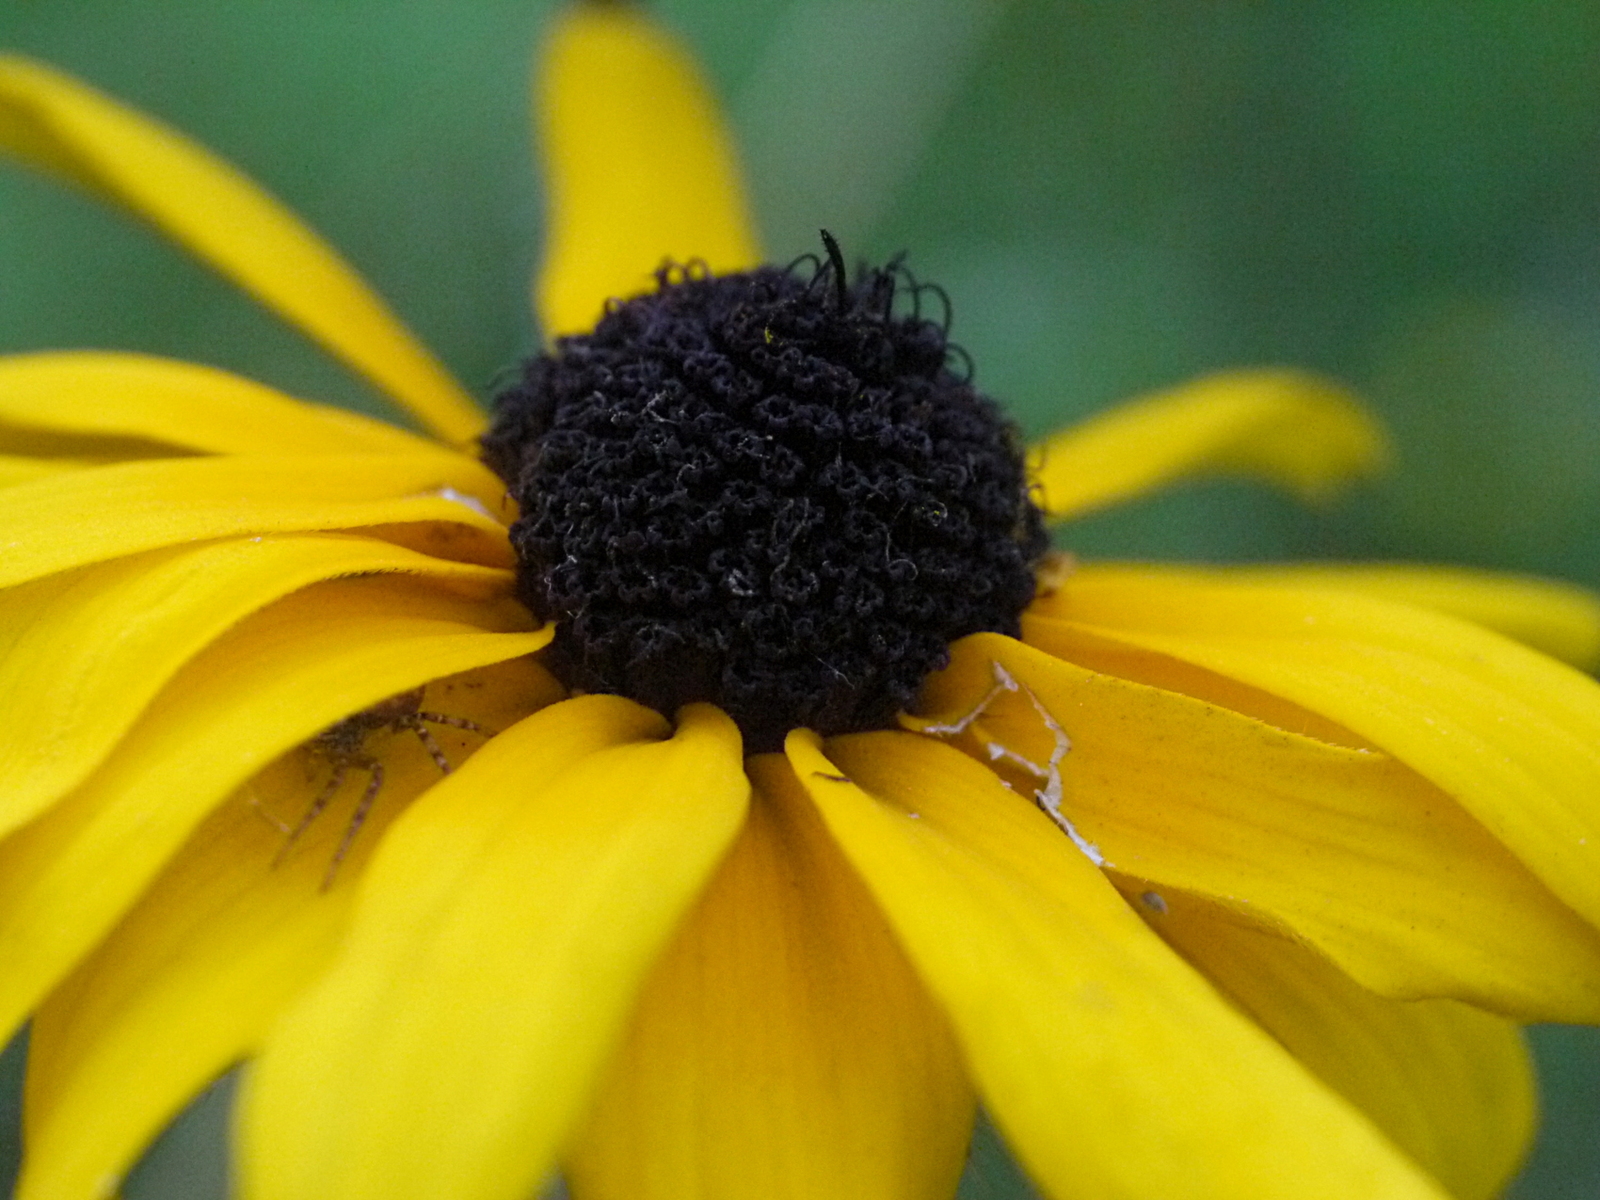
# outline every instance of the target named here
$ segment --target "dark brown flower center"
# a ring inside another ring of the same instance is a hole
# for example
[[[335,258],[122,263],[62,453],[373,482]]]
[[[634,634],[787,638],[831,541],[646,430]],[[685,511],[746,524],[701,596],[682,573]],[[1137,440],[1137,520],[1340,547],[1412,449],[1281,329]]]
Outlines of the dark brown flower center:
[[[899,266],[860,272],[854,286],[840,288],[835,266],[811,266],[714,276],[696,268],[664,267],[654,293],[611,305],[592,333],[566,338],[525,364],[520,381],[500,395],[483,454],[522,508],[513,530],[520,597],[539,618],[559,622],[547,662],[571,687],[624,694],[666,713],[691,700],[714,701],[739,723],[751,752],[776,749],[789,728],[808,726],[826,734],[886,727],[928,674],[946,664],[950,640],[980,630],[1017,635],[1019,614],[1034,594],[1033,565],[1047,546],[1040,515],[1028,497],[1017,436],[994,404],[951,368],[946,329],[917,312],[922,293]]]

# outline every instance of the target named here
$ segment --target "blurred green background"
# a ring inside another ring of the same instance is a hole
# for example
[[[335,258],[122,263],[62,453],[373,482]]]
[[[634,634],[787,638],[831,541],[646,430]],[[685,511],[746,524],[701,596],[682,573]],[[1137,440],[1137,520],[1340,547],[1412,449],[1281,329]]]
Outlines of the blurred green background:
[[[1390,424],[1401,451],[1398,471],[1328,513],[1307,513],[1264,491],[1223,483],[1196,485],[1075,526],[1069,543],[1084,554],[1219,560],[1325,557],[1449,560],[1600,581],[1600,4],[1527,0],[1345,0],[1341,3],[1144,0],[1102,6],[1058,0],[665,0],[656,7],[702,54],[737,126],[768,245],[779,261],[815,247],[815,228],[827,224],[853,257],[907,251],[916,274],[943,284],[955,301],[955,336],[976,359],[979,381],[1036,433],[1130,394],[1230,364],[1287,363],[1323,369],[1356,385]],[[458,374],[479,391],[538,341],[525,296],[539,241],[540,208],[525,119],[528,54],[549,6],[524,0],[165,0],[0,0],[0,46],[42,56],[181,126],[267,184],[339,246]],[[298,339],[138,226],[31,176],[0,168],[0,351],[79,346],[135,349],[217,363],[303,394],[380,411],[380,402]],[[1511,1193],[1519,1200],[1587,1200],[1600,1193],[1600,1038],[1588,1030],[1536,1029],[1549,1115],[1536,1156]],[[128,1197],[221,1197],[220,1139],[231,1086],[225,1081],[194,1106],[138,1168]],[[980,1136],[963,1194],[969,1200],[1027,1194],[996,1141]],[[14,1159],[18,1045],[0,1057],[0,1189]]]

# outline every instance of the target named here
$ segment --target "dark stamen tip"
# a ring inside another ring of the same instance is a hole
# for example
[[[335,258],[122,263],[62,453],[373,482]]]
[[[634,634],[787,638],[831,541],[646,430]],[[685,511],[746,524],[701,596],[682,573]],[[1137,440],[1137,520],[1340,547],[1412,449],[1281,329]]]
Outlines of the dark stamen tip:
[[[841,310],[847,308],[849,303],[846,267],[840,246],[828,230],[820,228],[819,233],[827,252],[834,278],[838,303]]]

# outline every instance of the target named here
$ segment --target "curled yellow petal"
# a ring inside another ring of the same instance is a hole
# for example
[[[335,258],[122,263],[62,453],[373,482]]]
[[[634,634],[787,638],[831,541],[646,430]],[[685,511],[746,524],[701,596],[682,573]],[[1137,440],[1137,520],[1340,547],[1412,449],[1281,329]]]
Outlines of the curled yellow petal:
[[[266,763],[343,717],[435,678],[534,652],[549,641],[549,630],[527,632],[515,615],[425,584],[385,578],[344,580],[313,585],[251,616],[189,663],[157,698],[90,779],[37,819],[0,841],[0,1027],[9,1031],[116,921],[205,816]]]
[[[985,1106],[1029,1172],[1049,1195],[1131,1200],[1180,1195],[1193,1200],[1439,1199],[1440,1191],[1356,1113],[1225,1001],[1138,919],[1094,865],[1044,815],[1010,791],[983,765],[927,738],[902,731],[833,739],[825,756],[810,731],[796,731],[785,750],[834,836],[881,906],[918,974],[952,1021]]]
[[[402,455],[264,455],[168,459],[133,462],[53,475],[6,489],[5,541],[0,543],[0,586],[11,586],[71,568],[180,543],[247,534],[349,529],[416,522],[444,522],[465,526],[481,535],[479,548],[493,565],[511,565],[503,524],[487,514],[503,508],[504,489],[475,461],[447,451]]]
[[[973,1118],[971,1090],[946,1023],[918,983],[870,896],[836,849],[784,759],[768,754],[749,763],[756,790],[750,817],[736,845],[647,984],[628,1038],[564,1171],[575,1195],[590,1200],[680,1200],[684,1197],[761,1200],[809,1200],[826,1196],[900,1200],[949,1200],[957,1183]]]
[[[665,261],[703,260],[714,272],[745,270],[760,261],[760,250],[747,207],[730,138],[687,49],[630,4],[571,5],[556,21],[535,71],[535,119],[539,131],[548,210],[546,253],[536,285],[536,308],[547,337],[585,331],[595,323],[607,298],[631,296],[652,287],[651,274]]]
[[[243,1196],[265,1200],[436,1200],[524,1200],[556,1164],[626,1027],[627,1017],[651,967],[738,833],[750,796],[736,727],[707,704],[683,709],[673,737],[660,715],[618,697],[594,695],[552,705],[501,734],[398,818],[369,867],[340,961],[278,1027],[248,1077],[242,1112]]]
[[[379,387],[429,429],[451,443],[465,443],[484,427],[483,413],[338,254],[255,183],[184,136],[60,72],[16,55],[0,55],[0,149],[143,218],[253,295]]]
[[[1179,660],[1289,701],[1349,729],[1426,777],[1481,823],[1556,894],[1592,924],[1600,925],[1600,705],[1600,686],[1588,676],[1467,621],[1349,591],[1193,579],[1135,567],[1084,567],[1063,588],[1037,601],[1025,623],[1025,638],[1054,645],[1053,625],[1067,636],[1080,632]]]
[[[1170,890],[1161,894],[1159,910],[1144,902],[1139,908],[1154,930],[1188,957],[1308,1068],[1369,1116],[1394,1143],[1441,1181],[1458,1200],[1493,1200],[1529,1149],[1537,1119],[1532,1065],[1517,1025],[1451,1000],[1397,1002],[1367,992],[1307,948],[1235,920],[1212,906]]]
[[[24,354],[0,358],[0,445],[16,431],[143,439],[184,449],[212,453],[416,453],[437,447],[396,427],[339,409],[300,401],[254,381],[208,366],[132,353],[71,351]]]
[[[1042,764],[1062,745],[1052,777],[1017,779],[1020,791],[1059,794],[1060,814],[1119,871],[1205,894],[1260,919],[1287,925],[1378,991],[1404,997],[1448,995],[1530,1019],[1585,1021],[1600,1019],[1600,935],[1554,896],[1480,826],[1429,783],[1385,754],[1324,744],[1174,692],[1090,672],[999,635],[979,634],[956,643],[953,667],[930,680],[923,697],[931,718],[944,723],[971,711],[994,685],[996,664],[1018,690],[1001,692],[966,736],[982,732],[972,750],[988,759],[997,749]]]
[[[130,913],[39,1009],[30,1024],[24,1163],[17,1200],[102,1196],[185,1103],[222,1072],[254,1052],[282,1009],[332,962],[364,864],[393,818],[441,776],[419,739],[402,730],[391,736],[375,735],[368,747],[386,770],[381,791],[330,881],[328,873],[367,779],[359,772],[288,851],[281,825],[295,821],[323,785],[329,766],[303,750],[292,751],[263,771],[206,820]],[[558,699],[561,689],[528,658],[436,681],[427,689],[424,708],[504,729],[538,705]],[[457,765],[483,742],[480,734],[438,727],[436,741]]]
[[[1068,519],[1196,475],[1233,475],[1264,479],[1311,503],[1325,500],[1351,479],[1380,469],[1389,457],[1385,435],[1370,415],[1344,389],[1321,377],[1289,370],[1254,370],[1213,375],[1113,408],[1032,447],[1028,461],[1037,501],[1050,519]]]

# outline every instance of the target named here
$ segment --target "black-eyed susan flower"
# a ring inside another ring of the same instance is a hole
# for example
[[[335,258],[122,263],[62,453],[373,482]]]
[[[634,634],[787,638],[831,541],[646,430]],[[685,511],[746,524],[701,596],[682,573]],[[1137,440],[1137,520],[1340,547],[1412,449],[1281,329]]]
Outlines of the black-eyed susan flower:
[[[1336,388],[1287,372],[1221,376],[1120,409],[1022,454],[998,411],[971,388],[902,271],[762,267],[716,114],[678,48],[626,7],[574,9],[555,28],[538,75],[552,228],[537,304],[554,341],[500,400],[494,426],[328,248],[249,182],[178,135],[37,63],[0,59],[0,146],[153,222],[383,388],[431,437],[317,406],[210,368],[117,353],[42,353],[0,361],[0,832],[0,1011],[9,1030],[31,1017],[23,1198],[101,1197],[183,1102],[232,1064],[247,1062],[237,1127],[239,1191],[253,1200],[516,1200],[559,1169],[578,1197],[949,1197],[980,1098],[1040,1187],[1057,1197],[1487,1198],[1516,1167],[1533,1118],[1519,1021],[1600,1019],[1600,689],[1578,670],[1600,643],[1594,602],[1553,585],[1418,568],[1203,570],[1084,564],[1045,550],[1039,526],[1208,470],[1262,476],[1313,499],[1377,463],[1382,438]]]

